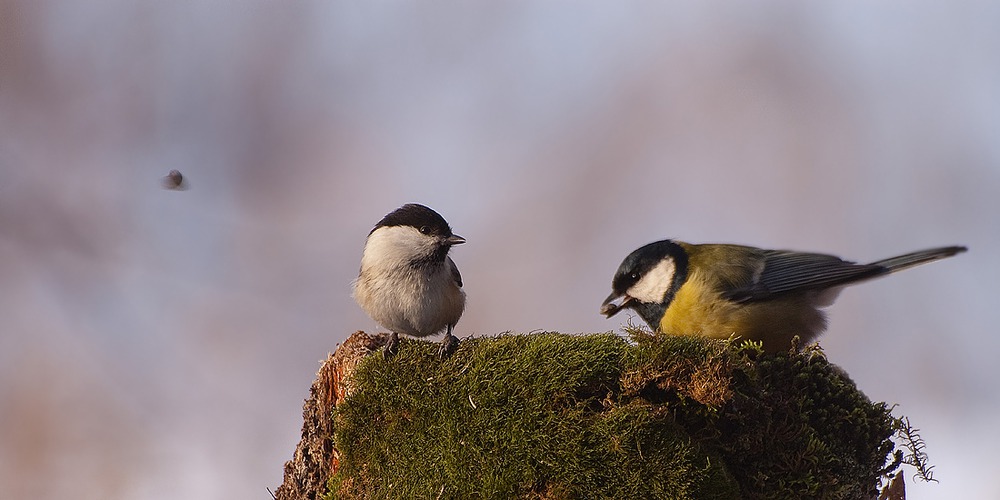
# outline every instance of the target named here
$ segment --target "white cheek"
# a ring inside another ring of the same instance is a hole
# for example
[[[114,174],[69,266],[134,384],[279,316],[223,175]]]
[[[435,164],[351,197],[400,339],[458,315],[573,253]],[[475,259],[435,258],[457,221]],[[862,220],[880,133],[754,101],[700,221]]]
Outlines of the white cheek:
[[[434,250],[434,243],[433,239],[420,233],[417,229],[409,226],[392,226],[379,228],[368,237],[362,258],[362,268],[370,266],[398,266],[407,265],[414,259]]]
[[[669,259],[665,259],[651,269],[634,285],[626,292],[630,296],[644,303],[658,303],[662,301],[667,291],[672,284],[675,272],[675,266],[673,260]]]

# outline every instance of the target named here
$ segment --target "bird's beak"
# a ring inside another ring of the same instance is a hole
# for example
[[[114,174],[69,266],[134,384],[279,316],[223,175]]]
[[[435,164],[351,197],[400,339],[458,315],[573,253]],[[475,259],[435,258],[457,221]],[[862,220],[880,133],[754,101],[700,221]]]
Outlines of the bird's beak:
[[[630,296],[626,294],[621,294],[614,292],[606,298],[602,304],[600,311],[600,313],[604,315],[608,318],[612,317],[623,309],[628,307],[634,299]],[[613,301],[623,296],[623,300],[617,304]]]
[[[450,246],[461,244],[466,242],[465,238],[457,235],[452,235],[445,239],[444,243]]]

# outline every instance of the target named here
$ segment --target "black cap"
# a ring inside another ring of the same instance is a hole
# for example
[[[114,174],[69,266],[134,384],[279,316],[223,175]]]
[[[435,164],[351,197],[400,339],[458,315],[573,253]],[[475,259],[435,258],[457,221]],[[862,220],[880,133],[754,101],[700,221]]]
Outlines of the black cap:
[[[454,235],[449,225],[441,215],[426,206],[418,204],[406,204],[383,217],[376,225],[371,232],[381,227],[402,226],[410,226],[418,229],[421,233],[449,238]]]

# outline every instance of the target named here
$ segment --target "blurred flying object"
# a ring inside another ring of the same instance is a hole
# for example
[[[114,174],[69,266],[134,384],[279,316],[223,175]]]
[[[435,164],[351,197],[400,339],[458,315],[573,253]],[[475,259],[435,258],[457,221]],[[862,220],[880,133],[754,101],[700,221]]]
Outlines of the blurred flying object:
[[[189,186],[182,173],[177,170],[171,170],[168,175],[162,178],[162,185],[165,189],[176,190],[186,190]]]

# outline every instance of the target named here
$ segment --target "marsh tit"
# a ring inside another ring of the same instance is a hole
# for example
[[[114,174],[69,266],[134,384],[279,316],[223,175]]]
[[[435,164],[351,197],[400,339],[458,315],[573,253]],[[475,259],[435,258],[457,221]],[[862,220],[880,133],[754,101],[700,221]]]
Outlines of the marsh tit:
[[[802,346],[814,339],[826,328],[826,316],[819,308],[831,305],[843,287],[964,252],[966,247],[952,246],[918,251],[866,264],[858,264],[830,255],[780,250],[769,250],[731,244],[691,244],[678,241],[664,240],[644,245],[626,257],[614,275],[611,294],[602,304],[601,313],[609,318],[625,308],[633,309],[652,329],[669,334],[692,334],[724,339],[732,337],[762,342],[766,351],[775,352],[791,348],[793,336],[799,336]]]
[[[452,246],[464,243],[465,239],[454,234],[445,219],[431,208],[417,204],[407,204],[381,218],[369,234],[364,247],[359,275],[353,285],[353,296],[362,309],[380,325],[390,330],[391,334],[383,352],[386,357],[393,355],[399,349],[398,333],[416,337],[426,337],[447,329],[437,355],[443,359],[456,349],[459,342],[452,332],[464,312],[465,300],[462,278],[455,263],[447,254]]]

